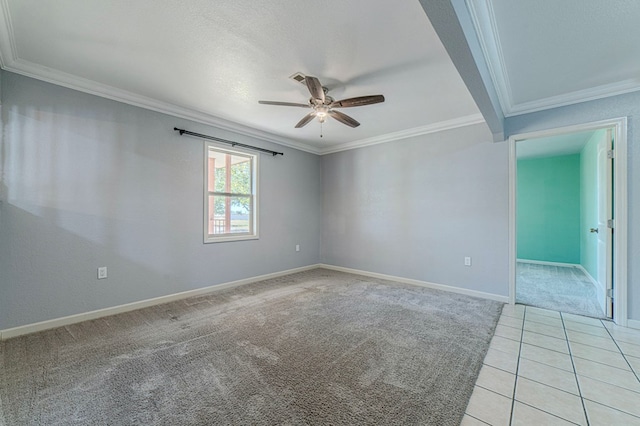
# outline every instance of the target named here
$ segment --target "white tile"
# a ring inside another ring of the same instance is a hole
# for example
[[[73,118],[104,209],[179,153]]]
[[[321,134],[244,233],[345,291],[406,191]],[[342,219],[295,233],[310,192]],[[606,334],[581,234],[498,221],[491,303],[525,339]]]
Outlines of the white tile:
[[[609,328],[609,331],[613,337],[617,342],[626,342],[638,345],[640,345],[640,336],[638,332],[634,330],[627,328],[620,327],[616,328]]]
[[[584,401],[584,402],[588,417],[591,425],[615,425],[636,426],[640,426],[640,417],[635,417],[618,410],[587,400]]]
[[[518,371],[518,376],[542,383],[579,396],[579,393],[576,378],[574,373],[530,360],[521,357],[519,364]]]
[[[581,424],[586,424],[586,420],[582,404],[580,397],[518,376],[516,387],[516,400],[557,416],[574,423]]]
[[[619,352],[617,345],[611,337],[602,337],[584,333],[572,330],[566,330],[567,335],[570,342],[574,342],[607,350],[615,352]]]
[[[582,323],[594,326],[601,326],[604,324],[599,319],[588,317],[566,313],[561,313],[562,317],[565,322],[567,321],[574,322]]]
[[[629,363],[634,371],[636,372],[636,374],[640,376],[640,358],[633,357],[629,356],[626,357],[626,358]]]
[[[613,333],[617,333],[626,334],[632,337],[640,338],[640,329],[630,328],[632,327],[626,327],[620,326],[612,322],[604,322],[605,327]]]
[[[519,329],[498,324],[495,330],[495,335],[511,339],[516,341],[520,341],[521,337],[522,331]]]
[[[578,331],[584,333],[602,337],[609,337],[609,333],[605,327],[601,325],[599,326],[595,326],[581,323],[573,322],[565,322],[565,329],[570,330]]]
[[[525,330],[542,334],[552,337],[563,339],[566,338],[563,326],[561,327],[551,326],[544,324],[533,322],[526,322],[524,326]]]
[[[640,382],[632,371],[620,369],[584,359],[580,358],[574,358],[574,363],[577,374],[583,376],[592,378],[628,389],[633,391],[640,392]]]
[[[640,329],[633,328],[629,327],[623,327],[616,324],[611,321],[602,321],[605,326],[605,327],[612,331],[626,333],[640,338]]]
[[[484,426],[488,424],[468,415],[464,415],[464,416],[460,425],[461,426]]]
[[[578,375],[581,391],[584,398],[636,416],[640,416],[640,394],[629,390],[606,383],[593,379]]]
[[[498,350],[516,355],[519,353],[520,347],[520,342],[519,342],[499,336],[495,336],[491,339],[490,348],[493,349]]]
[[[522,344],[521,357],[571,372],[573,372],[573,367],[571,361],[570,356],[562,353],[527,344]]]
[[[504,370],[511,373],[516,373],[518,356],[516,355],[510,354],[492,349],[489,349],[485,357],[484,362],[485,365],[489,365],[496,368]]]
[[[519,318],[516,318],[508,316],[501,316],[499,320],[498,324],[501,325],[507,326],[519,329],[521,329],[523,324],[523,319]]]
[[[476,386],[473,392],[466,410],[466,414],[485,422],[495,426],[508,425],[510,420],[512,402],[511,398],[507,398],[486,389]]]
[[[509,398],[513,397],[516,375],[487,365],[483,365],[476,382],[476,386],[480,386]]]
[[[527,306],[525,312],[525,314],[531,313],[539,315],[543,315],[555,318],[560,318],[560,314],[558,311],[554,311],[535,307]]]
[[[532,332],[525,330],[523,333],[523,342],[529,344],[542,347],[559,352],[567,354],[569,353],[568,347],[567,343],[565,339],[560,339],[537,333]]]
[[[543,324],[558,327],[563,327],[563,323],[561,319],[544,315],[533,314],[528,312],[525,317],[525,322],[529,321]]]
[[[570,342],[570,347],[571,353],[574,358],[582,358],[602,363],[613,367],[630,370],[630,368],[620,352],[617,353],[578,343]]]
[[[511,426],[522,426],[539,425],[552,426],[559,425],[557,426],[573,425],[573,424],[553,415],[517,401],[514,404],[512,421]]]
[[[507,316],[509,316],[517,318],[523,318],[525,310],[525,306],[523,305],[515,305],[505,304],[502,311],[502,315]]]
[[[626,342],[620,341],[618,345],[622,351],[623,354],[626,355],[635,357],[640,358],[640,345],[638,345]]]

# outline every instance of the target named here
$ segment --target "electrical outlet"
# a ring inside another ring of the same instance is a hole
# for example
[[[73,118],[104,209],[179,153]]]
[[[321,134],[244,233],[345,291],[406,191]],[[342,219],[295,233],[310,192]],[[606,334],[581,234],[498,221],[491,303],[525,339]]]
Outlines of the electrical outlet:
[[[104,267],[98,267],[98,279],[106,279],[107,277],[107,268],[106,266]]]
[[[295,247],[295,251],[298,252],[300,251],[300,246],[298,243]]]
[[[464,260],[464,265],[467,266],[471,266],[472,264],[472,262],[471,257],[465,257]]]

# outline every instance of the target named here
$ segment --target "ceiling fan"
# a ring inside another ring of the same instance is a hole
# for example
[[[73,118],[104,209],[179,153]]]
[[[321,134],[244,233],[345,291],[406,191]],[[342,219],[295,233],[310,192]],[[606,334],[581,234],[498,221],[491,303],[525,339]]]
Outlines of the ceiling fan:
[[[301,128],[317,117],[320,124],[325,122],[327,117],[331,117],[344,124],[353,128],[357,127],[361,124],[351,117],[339,111],[334,110],[334,108],[343,108],[369,105],[384,102],[385,99],[383,95],[373,95],[350,98],[337,101],[327,94],[329,89],[322,86],[318,78],[311,76],[304,76],[304,81],[311,95],[307,104],[275,101],[257,101],[261,104],[309,108],[313,109],[295,125],[295,128]]]

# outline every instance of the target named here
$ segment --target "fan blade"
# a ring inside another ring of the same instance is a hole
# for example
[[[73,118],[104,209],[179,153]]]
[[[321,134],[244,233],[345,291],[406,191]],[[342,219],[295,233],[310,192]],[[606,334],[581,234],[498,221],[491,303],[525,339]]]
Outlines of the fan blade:
[[[328,113],[329,115],[338,121],[344,124],[353,128],[354,128],[360,125],[360,123],[351,117],[345,114],[338,111],[329,110]]]
[[[315,77],[309,76],[305,76],[305,82],[310,93],[313,99],[317,100],[320,103],[324,103],[325,99],[325,96],[323,88],[319,80]]]
[[[309,108],[309,104],[292,103],[288,102],[270,101],[258,101],[259,104],[274,105],[283,106],[302,107]]]
[[[295,128],[300,128],[304,126],[314,119],[316,115],[316,111],[312,111],[301,119],[296,125]]]
[[[343,107],[341,108],[350,107],[354,107],[374,104],[386,101],[383,95],[368,95],[370,96],[365,96],[350,98],[338,101],[333,102],[330,106],[330,108]]]

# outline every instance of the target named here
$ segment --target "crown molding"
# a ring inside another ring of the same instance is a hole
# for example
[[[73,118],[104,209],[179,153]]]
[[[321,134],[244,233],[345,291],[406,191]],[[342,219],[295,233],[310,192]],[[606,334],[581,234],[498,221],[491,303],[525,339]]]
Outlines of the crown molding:
[[[496,89],[501,107],[505,117],[510,117],[574,104],[632,92],[640,90],[640,85],[637,80],[632,79],[536,100],[522,103],[514,103],[510,82],[505,63],[494,11],[492,1],[465,0],[468,9],[480,43],[482,51],[488,66],[492,81]]]
[[[212,126],[239,134],[278,144],[317,155],[321,155],[383,143],[485,122],[481,114],[476,114],[414,128],[345,143],[336,147],[318,148],[282,137],[198,111],[178,106],[164,102],[65,73],[19,59],[12,59],[10,64],[2,66],[8,71],[64,87],[131,105]]]
[[[326,148],[321,150],[320,154],[324,155],[358,148],[385,143],[418,136],[445,131],[476,124],[485,123],[484,118],[480,113],[457,118],[414,128],[386,134],[370,138],[363,139],[339,145],[340,146]]]
[[[32,63],[18,58],[2,68],[9,71],[46,82],[131,105],[208,125],[214,126],[220,129],[270,142],[319,155],[318,149],[311,146],[237,123],[199,111],[179,106],[99,83]]]
[[[50,83],[131,105],[212,126],[228,131],[274,143],[314,154],[319,154],[319,150],[312,146],[290,139],[282,137],[206,113],[161,101],[76,76],[36,64],[19,58],[17,51],[13,29],[7,0],[0,0],[0,67],[5,70]]]
[[[483,2],[479,2],[472,0],[465,0],[473,25],[493,83],[497,93],[499,102],[503,113],[506,117],[508,112],[512,110],[512,97],[508,75],[503,55],[494,12],[491,1]]]
[[[220,129],[274,143],[318,155],[322,155],[384,143],[485,122],[481,114],[470,115],[414,128],[345,143],[335,147],[323,148],[318,148],[227,120],[205,113],[164,102],[82,78],[23,60],[11,58],[10,62],[5,60],[2,69],[32,78],[86,93],[131,105],[208,125],[214,126]]]
[[[625,81],[609,84],[556,96],[541,99],[534,101],[526,102],[514,105],[508,113],[505,113],[505,117],[510,117],[575,104],[633,92],[640,90],[640,86],[636,80],[631,79]]]

